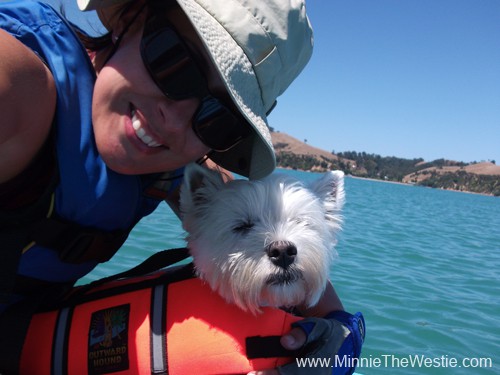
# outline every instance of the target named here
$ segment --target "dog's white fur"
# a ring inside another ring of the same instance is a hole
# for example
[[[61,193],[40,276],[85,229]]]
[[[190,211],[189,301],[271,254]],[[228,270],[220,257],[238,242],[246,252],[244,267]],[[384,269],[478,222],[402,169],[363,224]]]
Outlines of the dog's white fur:
[[[308,186],[286,175],[274,174],[259,181],[236,180],[225,183],[219,174],[191,163],[185,170],[184,183],[181,192],[181,216],[184,228],[188,232],[187,241],[198,275],[208,282],[210,286],[229,302],[253,313],[260,312],[260,306],[288,307],[302,304],[313,306],[318,302],[325,288],[330,268],[335,254],[336,233],[340,230],[342,219],[340,212],[344,202],[344,174],[340,171],[328,172]],[[296,249],[296,255],[292,250],[290,257],[293,261],[288,267],[278,266],[269,249],[281,241]]]

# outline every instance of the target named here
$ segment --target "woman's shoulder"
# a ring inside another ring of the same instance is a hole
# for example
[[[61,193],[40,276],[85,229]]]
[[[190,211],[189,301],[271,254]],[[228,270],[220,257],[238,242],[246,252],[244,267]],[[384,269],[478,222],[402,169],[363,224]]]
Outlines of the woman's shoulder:
[[[0,183],[7,181],[22,171],[31,162],[47,139],[53,119],[56,102],[56,91],[53,78],[49,70],[38,56],[29,48],[5,31],[0,29],[0,49],[2,53],[2,59],[0,59],[0,111],[2,115],[0,122]]]

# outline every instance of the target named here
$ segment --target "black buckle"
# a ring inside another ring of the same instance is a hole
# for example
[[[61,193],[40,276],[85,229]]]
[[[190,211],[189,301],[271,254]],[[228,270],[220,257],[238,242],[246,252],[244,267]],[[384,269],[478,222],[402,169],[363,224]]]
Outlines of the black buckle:
[[[89,261],[96,261],[101,263],[109,260],[123,244],[128,236],[130,229],[122,230],[106,231],[93,228],[85,227],[75,223],[59,220],[55,218],[50,218],[42,221],[37,224],[30,233],[33,240],[40,245],[57,251],[60,259],[65,262],[77,264],[83,263]]]
[[[59,249],[59,258],[65,262],[77,264],[89,261],[96,261],[100,263],[108,261],[118,250],[124,243],[128,236],[128,231],[120,230],[109,232],[86,228],[86,229],[78,233],[69,240],[63,247]]]

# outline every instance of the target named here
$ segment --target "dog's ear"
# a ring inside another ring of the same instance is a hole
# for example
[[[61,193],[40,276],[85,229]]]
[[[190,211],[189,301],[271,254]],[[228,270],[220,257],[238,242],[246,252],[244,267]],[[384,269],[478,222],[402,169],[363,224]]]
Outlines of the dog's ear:
[[[181,211],[186,212],[194,205],[208,201],[212,195],[218,191],[224,184],[222,177],[218,172],[202,167],[195,163],[192,163],[185,166],[183,182],[180,195],[180,205]]]
[[[341,211],[345,201],[344,182],[344,172],[336,170],[325,173],[322,177],[312,183],[310,187],[313,192],[319,197],[324,204],[326,213],[326,219],[336,224],[339,224],[341,220]]]

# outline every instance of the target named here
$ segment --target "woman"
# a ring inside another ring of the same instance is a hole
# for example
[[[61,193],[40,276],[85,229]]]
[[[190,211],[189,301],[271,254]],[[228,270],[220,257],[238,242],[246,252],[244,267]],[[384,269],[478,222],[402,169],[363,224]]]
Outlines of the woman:
[[[86,51],[69,26],[51,8],[29,1],[6,2],[0,5],[0,110],[4,113],[0,134],[0,202],[2,230],[1,274],[0,307],[5,308],[26,297],[42,300],[59,295],[98,263],[109,259],[121,245],[135,224],[165,200],[176,209],[176,193],[183,166],[192,161],[204,162],[207,158],[224,168],[250,178],[260,178],[273,171],[275,163],[266,117],[276,100],[307,63],[312,52],[312,32],[302,3],[292,4],[287,1],[248,1],[245,6],[221,0],[198,2],[191,0],[165,0],[107,1],[79,1],[83,9],[97,9],[99,16],[110,32],[108,36],[92,41],[94,51]],[[317,319],[283,337],[282,344],[293,349],[315,340],[323,341],[315,355],[335,353],[343,340],[335,340],[331,320]],[[322,301],[312,311],[303,311],[306,316],[322,316],[343,308],[330,284]],[[8,308],[0,320],[0,324],[7,325]]]

